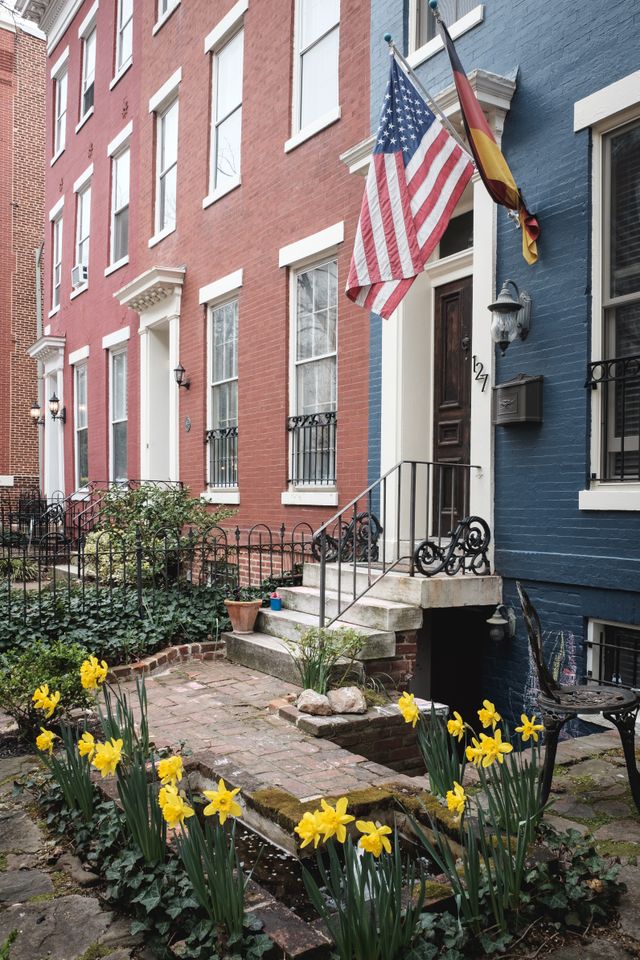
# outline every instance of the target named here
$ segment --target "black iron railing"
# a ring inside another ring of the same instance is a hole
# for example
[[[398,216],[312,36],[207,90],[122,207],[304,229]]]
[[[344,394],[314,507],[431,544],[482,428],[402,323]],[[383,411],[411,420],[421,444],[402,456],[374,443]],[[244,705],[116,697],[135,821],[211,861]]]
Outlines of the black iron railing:
[[[601,460],[598,473],[592,473],[591,480],[639,482],[640,478],[640,354],[631,356],[601,360],[588,364],[586,386],[601,390]]]
[[[590,655],[588,660],[590,668],[588,674],[589,679],[596,679],[599,683],[630,687],[636,690],[640,688],[640,631],[608,623],[596,629],[594,638],[588,645]]]
[[[208,485],[215,488],[238,487],[238,426],[211,429],[206,432],[206,442],[208,450],[208,460],[209,466]]]
[[[480,472],[480,467],[457,463],[414,461],[402,461],[378,479],[315,532],[313,542],[314,556],[320,563],[320,600],[319,619],[321,628],[341,616],[387,574],[394,570],[402,570],[412,577],[418,573],[424,576],[466,574],[484,575],[490,573],[488,550],[491,538],[490,529],[485,519],[469,514],[471,476]],[[336,566],[335,582],[330,589],[338,594],[335,615],[327,620],[327,568],[330,563]]]
[[[336,482],[336,448],[337,412],[323,412],[289,417],[287,428],[291,437],[291,475],[288,481],[295,485],[326,486],[334,486]]]

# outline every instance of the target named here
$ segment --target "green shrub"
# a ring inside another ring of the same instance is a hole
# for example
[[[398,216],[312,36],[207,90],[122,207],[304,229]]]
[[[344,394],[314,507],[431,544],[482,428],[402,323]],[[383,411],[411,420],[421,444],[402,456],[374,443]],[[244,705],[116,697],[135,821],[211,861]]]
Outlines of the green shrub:
[[[59,690],[61,695],[58,711],[66,711],[89,704],[90,698],[80,683],[80,666],[88,654],[87,649],[76,643],[68,643],[61,640],[56,642],[38,641],[31,644],[27,649],[14,654],[6,654],[0,657],[0,702],[4,710],[16,720],[23,731],[31,734],[45,723],[42,713],[35,710],[32,701],[34,690],[46,682],[52,691]],[[46,722],[49,726],[55,722],[55,714],[52,720]]]
[[[38,567],[34,560],[28,557],[19,555],[14,557],[8,556],[0,558],[0,578],[15,582],[26,582],[35,581],[38,576]]]
[[[329,685],[340,686],[346,675],[352,671],[354,660],[363,648],[366,638],[355,629],[347,628],[334,629],[322,628],[309,628],[301,632],[298,641],[284,641],[293,659],[300,676],[303,689],[311,689],[321,694],[325,694]],[[339,660],[348,660],[344,670],[339,671]],[[336,676],[337,669],[340,675]]]

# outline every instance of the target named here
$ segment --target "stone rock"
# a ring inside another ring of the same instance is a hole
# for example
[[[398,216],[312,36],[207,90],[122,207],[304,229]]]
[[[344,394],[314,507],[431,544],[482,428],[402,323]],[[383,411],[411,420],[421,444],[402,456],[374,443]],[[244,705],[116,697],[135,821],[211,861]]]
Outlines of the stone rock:
[[[362,692],[357,686],[350,686],[331,690],[327,695],[329,703],[334,713],[339,714],[361,714],[366,713],[367,709],[366,701]]]
[[[619,869],[618,879],[626,884],[628,890],[621,897],[619,905],[619,924],[621,932],[640,941],[640,890],[638,886],[638,867],[624,866]]]
[[[84,887],[89,887],[93,886],[99,882],[99,878],[96,874],[84,869],[82,861],[77,857],[69,853],[65,853],[56,861],[56,869],[62,870],[67,873],[71,880],[79,886]]]
[[[115,917],[105,932],[100,938],[100,944],[110,948],[133,947],[142,943],[143,939],[142,934],[131,935],[131,919],[124,917]]]
[[[571,796],[566,796],[555,800],[551,809],[552,813],[569,819],[588,820],[593,819],[595,815],[592,807],[579,801]]]
[[[569,947],[563,947],[546,955],[546,960],[629,960],[630,954],[622,945],[606,940],[594,940],[590,943]]]
[[[630,806],[622,799],[609,799],[600,801],[594,804],[593,808],[596,814],[614,819],[628,819],[632,812]]]
[[[38,866],[39,862],[39,857],[35,854],[7,854],[6,859],[6,869],[12,871],[26,870]]]
[[[635,843],[640,842],[640,822],[628,819],[626,820],[615,820],[600,827],[595,833],[596,840],[609,840]]]
[[[98,941],[109,925],[112,915],[102,910],[97,899],[76,895],[35,903],[31,903],[12,906],[0,914],[0,944],[4,941],[15,928],[19,933],[11,948],[11,960],[79,960],[88,949]]]
[[[8,870],[0,873],[0,902],[13,904],[22,903],[36,896],[53,892],[53,885],[49,876],[41,870]]]
[[[10,813],[0,814],[0,852],[27,853],[37,853],[42,845],[42,839],[41,832],[25,813]]]
[[[296,706],[300,712],[319,716],[328,716],[333,714],[333,710],[327,696],[318,693],[310,689],[306,689],[299,695]]]
[[[585,836],[590,833],[589,827],[585,824],[575,821],[568,820],[562,817],[550,815],[545,816],[545,821],[552,825],[558,830],[562,832],[566,831],[570,829],[574,829],[583,836]]]

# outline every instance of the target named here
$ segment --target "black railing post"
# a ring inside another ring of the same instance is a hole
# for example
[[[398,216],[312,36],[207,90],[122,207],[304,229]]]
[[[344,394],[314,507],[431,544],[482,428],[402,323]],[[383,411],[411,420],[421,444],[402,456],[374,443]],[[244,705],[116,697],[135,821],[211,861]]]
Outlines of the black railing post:
[[[320,535],[320,571],[319,594],[319,629],[324,628],[325,622],[326,592],[326,532],[323,528]]]
[[[135,534],[135,553],[136,575],[137,606],[139,618],[144,620],[144,609],[143,594],[142,575],[143,553],[141,530],[139,525],[136,525]]]
[[[410,514],[409,518],[410,532],[410,576],[415,577],[415,534],[416,512],[416,491],[417,465],[416,461],[411,461],[410,480]]]

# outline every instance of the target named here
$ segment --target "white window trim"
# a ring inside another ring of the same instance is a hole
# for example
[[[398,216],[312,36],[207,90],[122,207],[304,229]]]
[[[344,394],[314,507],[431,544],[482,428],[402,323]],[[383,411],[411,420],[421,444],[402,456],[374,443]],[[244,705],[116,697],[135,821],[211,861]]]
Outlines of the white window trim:
[[[133,60],[131,58],[125,65],[116,72],[109,85],[109,89],[113,90],[114,88],[120,80],[127,72],[131,68],[133,64]]]
[[[79,479],[78,444],[78,414],[77,391],[77,374],[79,367],[83,366],[88,367],[86,361],[74,366],[73,371],[73,438],[74,460],[73,466],[74,470],[74,483],[75,493],[85,493],[89,487],[78,486]],[[87,408],[87,424],[85,428],[88,436],[88,401],[89,397],[88,380],[88,368],[87,371],[87,388],[86,392]]]
[[[249,0],[238,0],[228,13],[217,23],[205,38],[204,43],[204,53],[208,54],[223,46],[239,26],[241,21],[249,7]]]
[[[182,67],[179,67],[151,97],[148,104],[148,113],[162,113],[177,96],[180,83],[182,79]]]
[[[637,624],[608,619],[596,618],[589,618],[587,624],[587,631],[585,671],[588,677],[597,682],[600,680],[598,669],[594,674],[593,645],[597,643],[596,636],[596,631],[605,626],[614,626],[632,630],[638,630],[640,635],[640,631]],[[593,715],[583,717],[593,722]],[[599,717],[597,723],[601,724],[605,718]]]
[[[605,349],[602,299],[603,295],[604,235],[603,211],[605,198],[603,180],[605,135],[635,119],[640,119],[640,70],[574,103],[574,131],[579,131],[591,126],[592,152],[592,227],[591,250],[592,267],[591,362],[603,359]],[[640,484],[624,482],[592,480],[589,488],[578,492],[578,506],[581,511],[640,511]],[[602,389],[590,391],[591,434],[589,471],[599,473],[602,455]]]
[[[93,105],[92,105],[85,115],[82,117],[78,123],[75,128],[75,133],[78,133],[84,125],[90,118],[94,113],[95,109]]]
[[[200,493],[200,499],[204,502],[213,504],[234,505],[240,505],[241,500],[239,488],[212,488]]]
[[[78,205],[79,195],[87,190],[92,190],[93,163],[77,178],[73,186],[73,191],[76,198],[76,208],[75,213],[76,219],[75,228],[74,251],[74,262],[78,263],[78,227],[79,223],[78,214]],[[89,285],[89,278],[84,283],[72,290],[70,294],[70,300],[72,300],[87,290]],[[91,208],[93,204],[93,196],[91,196],[89,206],[89,232],[88,236],[90,249],[91,219]],[[87,273],[89,277],[90,262],[87,262]]]
[[[84,189],[92,178],[94,170],[93,162],[80,175],[73,184],[73,192],[76,194]]]
[[[121,0],[116,0],[116,24],[115,47],[115,62],[117,66],[120,35],[122,31],[121,15],[122,5]],[[135,15],[135,5],[132,5],[132,15],[130,21],[132,25],[132,47],[131,56],[116,69],[116,74],[113,79],[113,86],[119,77],[133,64],[133,19]]]
[[[125,266],[129,263],[129,257],[128,255],[109,265],[104,271],[104,275],[105,277],[109,276],[121,268]]]
[[[228,43],[234,38],[235,34],[244,31],[243,17],[248,7],[248,0],[241,0],[223,20],[224,28],[218,31],[220,24],[213,30],[208,39],[218,32],[214,42],[208,46],[205,40],[205,52],[211,52],[211,108],[209,146],[209,191],[202,204],[203,210],[241,185],[241,171],[236,178],[212,189],[215,156],[216,138],[216,98],[217,94],[215,78],[217,65],[216,58]],[[244,99],[244,76],[241,76],[241,100],[239,109],[243,111]],[[243,37],[243,74],[244,72],[244,35]],[[242,153],[242,138],[241,136],[240,157]]]
[[[155,234],[149,239],[148,243],[148,247],[151,248],[158,244],[168,236],[176,231],[176,225],[169,227],[167,227]]]
[[[63,195],[57,202],[50,210],[48,216],[49,221],[52,222],[57,219],[63,210],[65,199]]]
[[[114,222],[115,218],[114,189],[115,184],[114,173],[114,166],[122,154],[129,150],[129,177],[127,209],[130,210],[131,190],[131,157],[130,138],[132,127],[132,122],[108,146],[108,155],[110,159],[110,184],[109,207],[109,266],[105,269],[104,276],[109,275],[129,262],[129,234],[127,238],[127,254],[116,261],[113,260],[114,240]],[[117,140],[118,145],[112,152],[111,148]],[[124,132],[128,134],[123,137]]]
[[[88,281],[71,291],[68,299],[73,300],[79,296],[87,290],[89,285],[88,286]]]
[[[133,121],[130,121],[112,140],[108,145],[107,150],[107,156],[111,157],[127,145],[133,133]]]
[[[68,362],[71,367],[81,363],[89,358],[90,352],[89,344],[82,347],[68,354]]]
[[[223,299],[227,298],[232,299],[229,295],[241,289],[243,285],[243,268],[239,269],[204,286],[199,289],[199,303],[209,306],[215,306]]]
[[[173,0],[173,2],[163,14],[157,20],[152,29],[152,36],[155,36],[158,32],[171,16],[180,4],[181,0]]]
[[[214,429],[212,425],[212,398],[213,376],[212,364],[213,354],[213,310],[227,303],[238,300],[238,292],[242,285],[242,269],[218,281],[219,287],[218,294],[205,301],[199,301],[206,303],[206,316],[207,330],[206,334],[207,360],[206,430]],[[215,494],[214,502],[233,504],[240,502],[239,483],[234,487],[207,487],[206,494]],[[239,273],[241,281],[223,291],[225,281],[230,282],[232,277],[236,277]],[[206,466],[207,485],[209,483],[209,473],[210,463],[207,449]],[[215,287],[215,283],[200,289],[200,294]],[[233,379],[239,384],[239,374],[237,371],[235,378],[230,378],[226,382]],[[239,304],[238,306],[238,348],[239,346]],[[226,495],[226,499],[220,501],[219,497]]]
[[[338,102],[336,106],[312,123],[303,128],[298,125],[298,119],[300,112],[301,77],[300,70],[301,55],[300,50],[300,0],[295,0],[293,57],[291,135],[284,145],[284,153],[289,152],[328,126],[339,120],[341,115],[340,100],[340,79],[338,75]],[[340,36],[344,11],[340,4],[337,27]],[[338,74],[340,70],[341,58],[338,53]]]
[[[82,111],[85,89],[84,91],[85,73],[86,51],[86,41],[88,36],[95,31],[94,75],[93,82],[95,100],[95,90],[98,48],[97,45],[97,35],[96,16],[98,5],[96,1],[88,19],[88,25],[83,34],[79,33],[79,38],[81,42],[80,101],[79,110]],[[84,114],[81,113],[79,122],[74,129],[77,134],[84,124],[94,114],[94,103]]]
[[[414,45],[416,34],[416,18],[415,14],[416,2],[423,2],[423,0],[415,0],[410,6],[409,17],[409,33],[411,49],[407,59],[411,67],[415,68],[444,49],[442,38],[439,34],[426,43],[416,49]],[[457,39],[484,21],[484,14],[485,8],[484,4],[479,4],[470,11],[447,28],[453,40]]]
[[[298,266],[304,265],[306,261],[313,259],[328,258],[334,253],[338,245],[344,241],[344,221],[340,221],[318,232],[289,244],[279,249],[279,267]]]
[[[237,180],[228,184],[223,188],[219,188],[211,192],[203,199],[202,204],[204,210],[241,186],[241,178]]]
[[[55,149],[50,163],[51,167],[65,151],[67,140],[67,129],[69,121],[69,79],[67,66],[68,56],[68,49],[65,51],[66,57],[60,57],[65,60],[60,69],[56,64],[55,73],[52,69],[53,95],[53,147],[55,148],[56,141],[57,121],[58,116],[57,111],[57,95],[60,82],[62,78],[66,76],[66,93],[64,129],[64,136],[62,145]]]
[[[51,237],[52,255],[50,268],[51,270],[51,302],[53,302],[55,267],[55,235],[57,222],[61,222],[60,255],[60,283],[57,304],[53,305],[48,314],[49,319],[59,312],[61,307],[62,275],[63,253],[62,247],[64,236],[63,207],[64,203],[64,196],[52,209],[49,214]]]
[[[106,335],[102,339],[102,348],[106,350],[110,350],[115,347],[125,344],[130,338],[130,327],[127,326]]]
[[[113,427],[114,423],[113,410],[113,357],[120,354],[127,354],[126,369],[126,389],[128,398],[129,376],[128,336],[125,340],[121,340],[110,349],[108,353],[108,432],[109,463],[108,466],[110,483],[117,480],[123,480],[128,478],[117,478],[114,476],[113,437]],[[128,449],[129,431],[129,410],[127,401],[127,419],[118,421],[127,423],[127,447]],[[129,472],[129,457],[127,448],[127,475]],[[108,338],[103,338],[103,347],[104,341]]]
[[[50,71],[50,80],[57,80],[64,71],[67,65],[69,58],[69,47],[67,46],[51,68]]]
[[[284,144],[284,152],[287,153],[293,150],[300,145],[341,118],[341,107],[339,105],[312,123],[291,136]]]
[[[89,10],[78,28],[78,39],[81,40],[85,38],[91,31],[96,24],[97,18],[97,14],[99,7],[99,0],[95,0],[95,1]]]
[[[281,493],[281,505],[288,506],[338,506],[339,500],[339,495],[336,488],[333,487],[309,488],[292,488]]]

